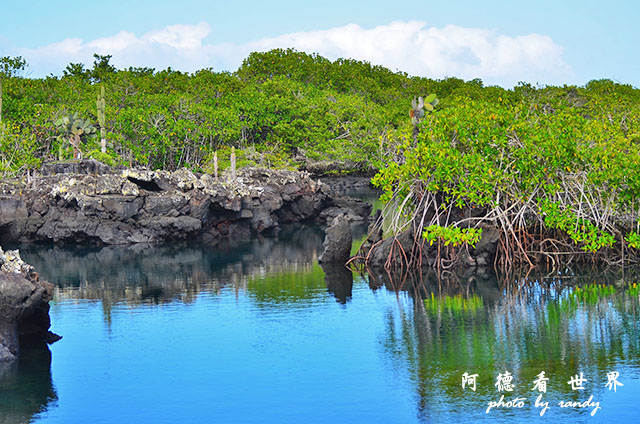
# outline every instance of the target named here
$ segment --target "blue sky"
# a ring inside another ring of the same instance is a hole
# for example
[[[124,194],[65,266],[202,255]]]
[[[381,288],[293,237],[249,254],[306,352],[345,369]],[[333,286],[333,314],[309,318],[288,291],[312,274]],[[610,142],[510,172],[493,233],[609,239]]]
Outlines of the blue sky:
[[[437,78],[456,76],[466,79],[481,78],[487,83],[511,87],[519,81],[543,84],[584,84],[592,79],[607,78],[640,87],[640,56],[637,44],[640,39],[640,3],[630,0],[584,1],[429,1],[397,2],[372,0],[366,1],[223,1],[183,0],[179,1],[119,0],[97,2],[77,1],[4,1],[0,9],[4,15],[0,29],[0,55],[22,55],[30,63],[29,76],[36,77],[61,73],[68,62],[83,62],[90,66],[92,53],[113,54],[112,62],[118,67],[147,66],[159,69],[167,67],[189,71],[210,67],[219,70],[235,70],[250,51],[284,47],[319,53],[329,58],[348,57],[368,61],[412,74]]]

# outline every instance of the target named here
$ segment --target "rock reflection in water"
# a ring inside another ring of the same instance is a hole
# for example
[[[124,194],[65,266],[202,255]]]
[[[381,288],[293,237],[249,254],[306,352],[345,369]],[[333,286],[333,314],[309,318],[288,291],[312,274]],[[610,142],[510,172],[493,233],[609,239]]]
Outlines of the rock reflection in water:
[[[307,274],[312,271],[323,240],[323,234],[321,228],[310,226],[284,227],[278,236],[211,248],[182,244],[167,246],[141,245],[125,246],[110,246],[99,248],[85,248],[66,246],[26,246],[20,249],[22,256],[42,272],[43,276],[56,285],[55,299],[75,299],[100,300],[108,316],[111,305],[121,302],[131,305],[147,303],[156,304],[174,301],[193,302],[198,294],[205,292],[215,293],[226,287],[232,287],[237,290],[253,289],[259,291],[266,288],[250,284],[267,276],[276,276],[283,273]]]
[[[362,310],[372,319],[361,321],[385,323],[372,337],[380,348],[362,354],[380,355],[385,373],[387,369],[414,391],[419,420],[426,422],[456,422],[469,418],[474,411],[483,413],[487,400],[495,398],[495,377],[506,370],[513,374],[519,393],[530,392],[530,384],[543,369],[551,380],[547,397],[550,402],[579,399],[565,382],[575,373],[582,372],[595,384],[589,387],[589,395],[602,396],[607,373],[615,369],[630,379],[633,373],[640,374],[640,306],[638,300],[619,288],[616,294],[587,303],[574,297],[575,287],[589,283],[617,282],[618,286],[634,278],[628,276],[581,274],[543,276],[533,274],[523,278],[468,274],[436,276],[432,271],[419,276],[390,275],[383,272],[371,273],[362,279],[340,265],[316,264],[324,235],[321,229],[313,227],[285,228],[278,236],[235,245],[212,248],[191,245],[112,247],[88,249],[41,246],[21,249],[23,257],[41,271],[42,276],[57,285],[56,300],[81,299],[101,301],[105,318],[110,323],[111,309],[114,304],[136,305],[194,301],[201,294],[239,295],[248,298],[258,317],[277,316],[287,328],[305,322],[301,310],[322,314],[333,310],[328,292],[344,307],[343,312],[356,316]],[[13,408],[10,403],[0,405],[0,411],[15,421],[48,407],[54,397],[48,359],[46,368],[33,368],[34,394],[27,406]],[[478,391],[471,396],[460,389],[460,376],[465,371],[479,374]],[[10,368],[0,379],[4,382],[32,378]],[[367,299],[367,283],[376,294]],[[10,384],[1,383],[8,397]],[[392,292],[392,296],[379,296],[379,291]],[[328,344],[341,343],[333,339],[325,339]],[[362,297],[365,301],[352,308]]]
[[[367,278],[371,289],[375,290],[384,287],[388,290],[397,292],[401,291],[408,292],[413,298],[426,298],[432,295],[448,296],[463,295],[467,296],[474,293],[483,297],[484,301],[496,302],[502,295],[496,276],[492,274],[485,274],[481,275],[467,272],[461,275],[450,273],[438,276],[432,269],[427,269],[422,274],[404,273],[400,271],[389,273],[384,270],[368,271]]]
[[[58,399],[52,383],[51,372],[51,353],[45,345],[38,348],[29,348],[23,349],[19,358],[11,362],[0,362],[0,424],[10,424],[31,422],[33,416],[44,411]]]
[[[353,279],[353,272],[340,263],[324,263],[320,265],[326,277],[324,277],[326,286],[329,292],[333,294],[338,302],[345,305],[352,295]]]

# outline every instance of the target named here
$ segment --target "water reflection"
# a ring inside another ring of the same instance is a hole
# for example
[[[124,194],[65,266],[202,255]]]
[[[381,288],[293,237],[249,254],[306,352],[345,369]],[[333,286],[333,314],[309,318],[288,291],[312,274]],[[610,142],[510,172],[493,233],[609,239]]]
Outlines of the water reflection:
[[[233,388],[235,374],[256,378],[274,394],[298,383],[296,372],[321,374],[316,384],[330,374],[338,380],[334,365],[354,356],[365,362],[340,370],[354,380],[366,375],[371,393],[386,393],[389,373],[395,384],[415,395],[411,410],[418,422],[453,422],[484,417],[487,400],[496,400],[495,376],[507,370],[515,377],[516,393],[531,398],[532,381],[543,370],[550,379],[547,401],[583,400],[583,393],[572,391],[565,381],[580,371],[588,378],[587,393],[604,398],[607,372],[619,370],[626,390],[632,390],[640,374],[640,324],[638,295],[624,289],[633,276],[585,273],[530,275],[520,278],[470,274],[438,276],[430,272],[417,276],[376,273],[359,277],[342,266],[316,263],[324,233],[315,227],[292,227],[283,230],[278,237],[215,248],[189,245],[114,247],[96,249],[34,246],[21,249],[22,256],[57,286],[56,299],[63,304],[83,300],[99,302],[107,325],[124,304],[140,311],[140,315],[121,316],[106,344],[131,341],[151,330],[133,332],[134,339],[123,337],[124,328],[135,327],[137,317],[152,316],[156,304],[175,303],[166,313],[187,313],[181,304],[188,304],[192,313],[199,312],[196,326],[183,332],[198,334],[185,339],[185,352],[206,352],[207,363],[216,364],[208,357],[222,350],[219,360],[230,377],[224,393]],[[21,422],[50,404],[57,397],[51,382],[50,357],[32,368],[12,368],[0,377],[0,386],[6,394],[11,386],[19,386],[18,395],[2,396],[0,412],[8,417],[4,422]],[[490,417],[496,422],[528,422],[536,416],[531,413],[496,413]],[[597,288],[590,297],[577,296],[577,287],[616,281],[613,294]],[[479,373],[477,393],[462,390],[459,384],[462,372]],[[321,396],[310,388],[290,409],[310,410],[315,403],[303,401]],[[353,348],[342,356],[329,356],[326,351],[353,343]],[[218,321],[222,315],[226,323],[243,323],[244,327],[228,331]],[[586,413],[573,411],[555,417],[582,418]],[[197,299],[220,299],[197,309]],[[225,376],[219,373],[208,375],[207,384]],[[293,351],[297,360],[277,363]],[[194,393],[206,393],[210,386],[194,387]],[[149,338],[147,348],[164,352]],[[244,353],[244,361],[233,362],[238,350]],[[367,331],[374,332],[372,346],[366,342]],[[268,370],[274,370],[275,379],[263,378]],[[342,412],[359,411],[349,403]],[[610,410],[598,413],[608,419],[621,415],[606,415]],[[176,323],[174,316],[158,325]],[[23,408],[13,408],[12,402],[23,402]]]
[[[55,299],[70,299],[100,300],[107,315],[112,305],[123,302],[129,305],[156,304],[177,301],[192,303],[201,292],[219,293],[222,288],[229,286],[242,291],[249,290],[259,298],[267,301],[281,298],[292,301],[305,297],[311,289],[323,285],[323,275],[317,264],[317,258],[324,236],[323,232],[319,227],[309,226],[284,227],[277,237],[213,247],[207,247],[184,244],[165,246],[145,245],[100,247],[94,248],[67,246],[26,246],[20,249],[22,257],[39,270],[46,270],[46,278],[56,285]]]
[[[15,361],[8,363],[0,363],[0,424],[26,423],[31,421],[31,417],[46,410],[51,403],[55,403],[57,396],[51,380],[51,354],[47,347],[23,349],[19,358]]]
[[[333,294],[338,302],[345,305],[352,295],[353,281],[353,272],[341,264],[331,263],[323,263],[321,266],[324,273],[324,281],[329,292]]]
[[[452,410],[444,415],[451,420],[454,409],[474,410],[482,417],[487,400],[497,400],[496,377],[507,370],[513,375],[517,394],[532,399],[533,382],[542,370],[551,378],[546,399],[556,403],[561,400],[583,401],[590,395],[601,398],[606,390],[607,373],[617,370],[625,374],[627,379],[637,378],[640,367],[640,320],[638,295],[620,288],[607,290],[603,281],[624,281],[617,275],[595,275],[591,273],[567,276],[530,276],[526,278],[504,280],[480,278],[442,281],[429,273],[418,278],[370,276],[374,287],[384,285],[391,290],[405,290],[410,294],[404,307],[387,310],[386,329],[379,340],[394,368],[406,370],[418,393],[418,416],[425,422],[443,420],[443,411]],[[601,283],[601,292],[614,293],[586,299],[576,295],[577,288],[594,281]],[[477,393],[466,393],[461,388],[462,372],[479,373]],[[566,382],[580,371],[588,378],[587,396],[582,392],[573,390]],[[493,418],[508,420],[515,417],[507,413]]]

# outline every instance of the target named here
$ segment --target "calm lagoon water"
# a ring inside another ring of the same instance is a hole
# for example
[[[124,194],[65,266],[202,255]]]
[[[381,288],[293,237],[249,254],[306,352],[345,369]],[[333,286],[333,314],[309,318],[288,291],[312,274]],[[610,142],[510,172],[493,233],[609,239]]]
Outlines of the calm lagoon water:
[[[51,306],[52,330],[65,337],[47,352],[27,351],[19,362],[0,370],[0,422],[71,423],[416,423],[477,421],[513,423],[565,419],[575,422],[639,422],[640,406],[640,306],[637,297],[623,292],[586,302],[572,296],[574,279],[555,277],[520,283],[477,278],[454,281],[393,282],[356,275],[339,268],[323,268],[316,264],[324,233],[311,226],[283,230],[278,238],[266,238],[239,245],[213,248],[192,245],[76,248],[22,246],[22,258],[36,266],[44,278],[56,284],[56,297]],[[486,415],[487,403],[501,398],[494,384],[499,373],[509,371],[515,389],[504,398],[526,397],[524,408],[511,410],[496,408]],[[540,370],[550,379],[544,399],[551,407],[542,418],[533,404],[538,393],[531,389]],[[585,401],[591,396],[601,407],[592,418],[592,408],[559,408],[558,401]],[[586,379],[584,391],[573,391],[566,381],[581,371]],[[461,387],[462,373],[478,374],[476,392]],[[605,388],[608,371],[620,372],[616,393]],[[611,283],[604,277],[594,277],[586,282]]]

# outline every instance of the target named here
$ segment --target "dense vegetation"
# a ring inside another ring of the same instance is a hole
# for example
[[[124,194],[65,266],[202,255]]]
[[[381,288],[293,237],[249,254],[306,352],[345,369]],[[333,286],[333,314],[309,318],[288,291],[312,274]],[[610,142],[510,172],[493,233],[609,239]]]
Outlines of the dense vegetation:
[[[251,54],[234,74],[206,69],[190,74],[168,69],[161,71],[145,68],[114,69],[107,56],[96,55],[92,68],[70,63],[61,76],[33,79],[20,77],[27,64],[20,58],[1,58],[0,172],[12,175],[37,166],[44,160],[67,159],[77,156],[94,157],[109,163],[174,169],[185,166],[198,171],[210,171],[214,152],[225,168],[232,147],[237,149],[239,166],[250,164],[274,167],[307,167],[321,161],[337,172],[381,170],[374,179],[399,213],[393,229],[400,232],[409,220],[418,219],[425,240],[460,247],[474,244],[487,224],[502,229],[500,245],[503,263],[559,261],[559,254],[585,252],[623,255],[640,247],[640,90],[607,80],[592,81],[584,87],[535,87],[523,83],[510,90],[484,86],[480,80],[464,81],[454,78],[442,80],[414,77],[363,62],[341,59],[335,61],[291,50],[276,50]],[[416,96],[428,94],[425,114],[418,117]],[[467,218],[460,220],[460,211],[467,211]]]
[[[467,84],[456,79],[442,81],[414,78],[363,62],[342,59],[332,62],[319,56],[287,50],[274,50],[269,52],[251,54],[234,74],[206,69],[190,74],[169,69],[160,71],[144,68],[117,70],[109,64],[109,56],[95,55],[94,67],[87,69],[81,64],[69,64],[61,77],[52,76],[42,79],[19,78],[20,72],[3,72],[4,107],[1,115],[6,126],[0,152],[2,171],[16,171],[35,166],[42,160],[73,158],[73,119],[66,125],[56,125],[62,117],[76,118],[100,128],[97,103],[102,87],[105,93],[104,131],[107,143],[106,156],[101,155],[98,131],[80,131],[80,153],[110,162],[170,169],[186,166],[196,170],[206,170],[216,149],[223,165],[232,146],[238,149],[239,164],[254,162],[266,166],[293,166],[323,160],[334,163],[337,170],[369,170],[381,163],[381,140],[387,131],[407,124],[407,99],[427,90],[449,93]]]
[[[385,189],[385,199],[395,206],[400,218],[397,230],[413,220],[419,222],[421,235],[428,243],[442,243],[446,252],[443,264],[454,260],[461,251],[479,240],[483,228],[492,227],[501,229],[497,264],[506,269],[517,263],[558,265],[575,259],[596,262],[638,261],[640,214],[640,90],[606,81],[591,81],[586,87],[550,87],[539,89],[524,85],[508,91],[494,88],[481,88],[443,97],[442,107],[421,122],[419,135],[414,139],[407,130],[397,130],[391,135],[400,145],[396,159],[377,174],[373,181]]]

